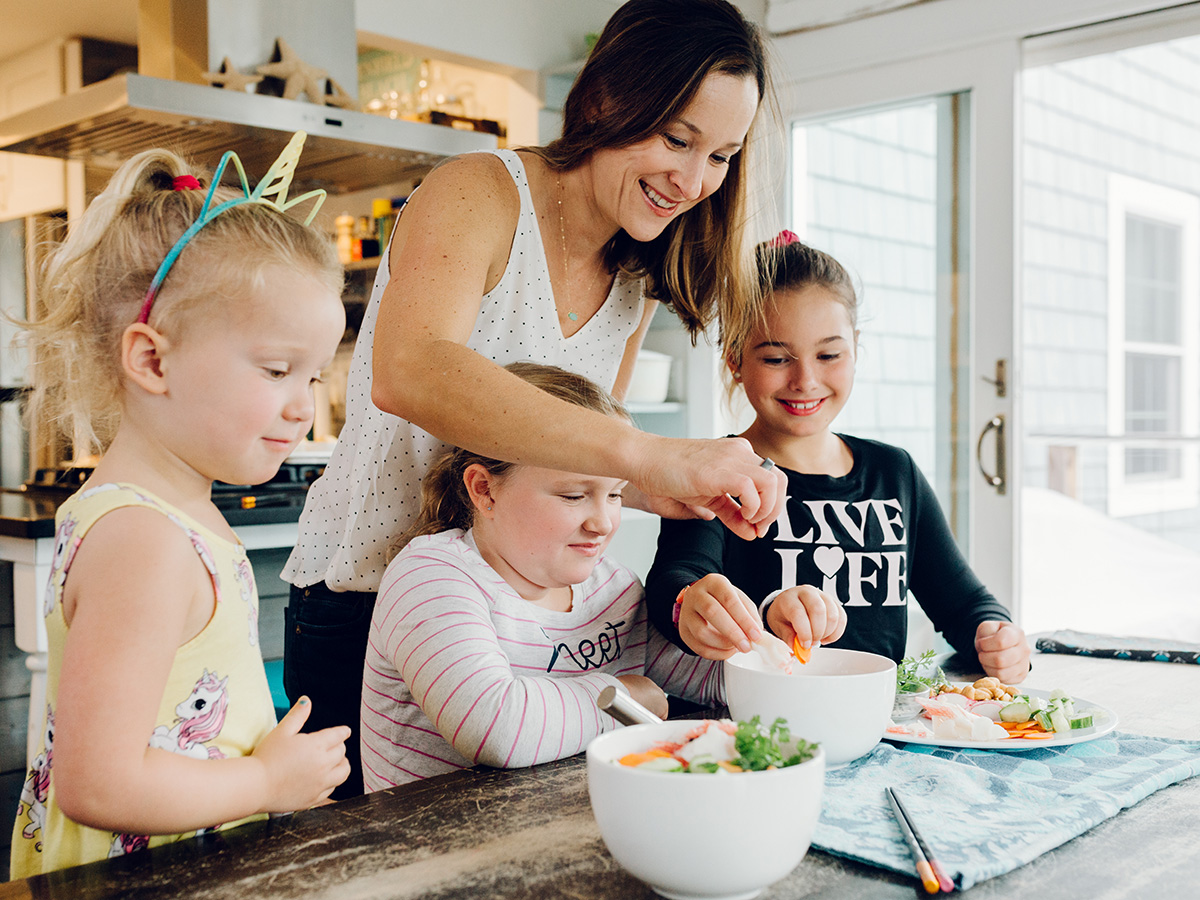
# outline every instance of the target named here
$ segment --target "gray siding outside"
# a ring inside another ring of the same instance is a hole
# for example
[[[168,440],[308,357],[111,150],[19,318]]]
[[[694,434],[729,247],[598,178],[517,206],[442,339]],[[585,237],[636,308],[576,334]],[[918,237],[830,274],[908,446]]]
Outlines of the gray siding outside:
[[[937,374],[935,336],[936,288],[936,109],[930,103],[805,126],[808,168],[806,242],[833,255],[849,271],[859,289],[860,346],[854,393],[833,427],[837,430],[902,446],[910,452],[931,482],[938,485],[934,425]]]
[[[1104,434],[1108,428],[1108,260],[1109,174],[1117,173],[1200,195],[1200,39],[1196,37],[1030,69],[1023,75],[1022,316],[1024,421],[1027,434]],[[1108,488],[1107,444],[1082,441],[1076,445],[1076,499],[1102,512],[1107,512]],[[1126,517],[1122,521],[1200,551],[1200,508]],[[1023,474],[1026,486],[1048,487],[1048,444],[1070,445],[1071,441],[1025,437]]]

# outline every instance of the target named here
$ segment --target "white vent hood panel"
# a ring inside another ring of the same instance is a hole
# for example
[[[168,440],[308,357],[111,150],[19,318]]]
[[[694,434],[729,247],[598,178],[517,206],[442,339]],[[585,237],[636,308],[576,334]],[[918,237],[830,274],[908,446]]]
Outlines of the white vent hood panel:
[[[79,160],[111,169],[133,154],[152,147],[167,147],[212,168],[226,149],[237,151],[252,181],[263,174],[296,129],[309,134],[296,176],[297,184],[342,193],[419,176],[446,156],[497,147],[495,135],[384,117],[322,105],[126,73],[106,80],[0,121],[0,150]]]

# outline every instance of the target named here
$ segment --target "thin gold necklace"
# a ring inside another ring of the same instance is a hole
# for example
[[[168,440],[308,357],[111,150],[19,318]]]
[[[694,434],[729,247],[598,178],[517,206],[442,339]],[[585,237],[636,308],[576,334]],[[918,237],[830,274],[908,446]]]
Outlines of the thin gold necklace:
[[[578,320],[579,314],[572,309],[569,281],[569,256],[565,236],[565,229],[563,213],[563,191],[560,175],[556,174],[558,213],[561,243],[564,261],[564,286],[566,298],[567,318],[573,322]]]

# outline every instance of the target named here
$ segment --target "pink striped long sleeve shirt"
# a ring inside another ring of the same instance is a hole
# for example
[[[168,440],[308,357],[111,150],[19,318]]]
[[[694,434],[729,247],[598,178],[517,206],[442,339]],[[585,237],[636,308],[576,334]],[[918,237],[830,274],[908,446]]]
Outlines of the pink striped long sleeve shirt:
[[[673,695],[708,704],[724,702],[721,664],[686,654],[648,625],[641,583],[629,569],[603,557],[587,581],[574,586],[570,612],[552,611],[523,600],[479,555],[470,533],[454,530],[413,540],[389,565],[382,580],[371,627],[364,672],[361,741],[365,788],[368,792],[474,765],[520,767],[575,755],[596,735],[618,726],[595,706],[599,693],[623,674],[645,674]]]

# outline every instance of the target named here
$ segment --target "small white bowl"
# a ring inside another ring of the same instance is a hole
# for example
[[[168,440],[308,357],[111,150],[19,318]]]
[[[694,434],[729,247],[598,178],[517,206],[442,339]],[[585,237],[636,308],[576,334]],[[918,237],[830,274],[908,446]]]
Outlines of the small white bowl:
[[[616,760],[629,753],[645,751],[659,741],[678,741],[700,723],[695,720],[675,720],[662,723],[630,726],[600,736],[587,745],[586,758],[591,806],[606,846],[618,863],[661,895],[676,900],[748,900],[791,872],[806,854],[820,812],[825,766],[822,751],[802,764],[777,770],[731,774],[691,774],[649,771],[620,765]]]
[[[867,652],[823,647],[815,649],[808,664],[794,663],[791,676],[777,670],[764,670],[758,653],[736,654],[724,662],[724,679],[731,718],[744,721],[758,714],[766,724],[782,716],[793,733],[823,746],[828,767],[841,766],[867,753],[878,743],[889,724],[895,696],[896,666],[891,659]]]

